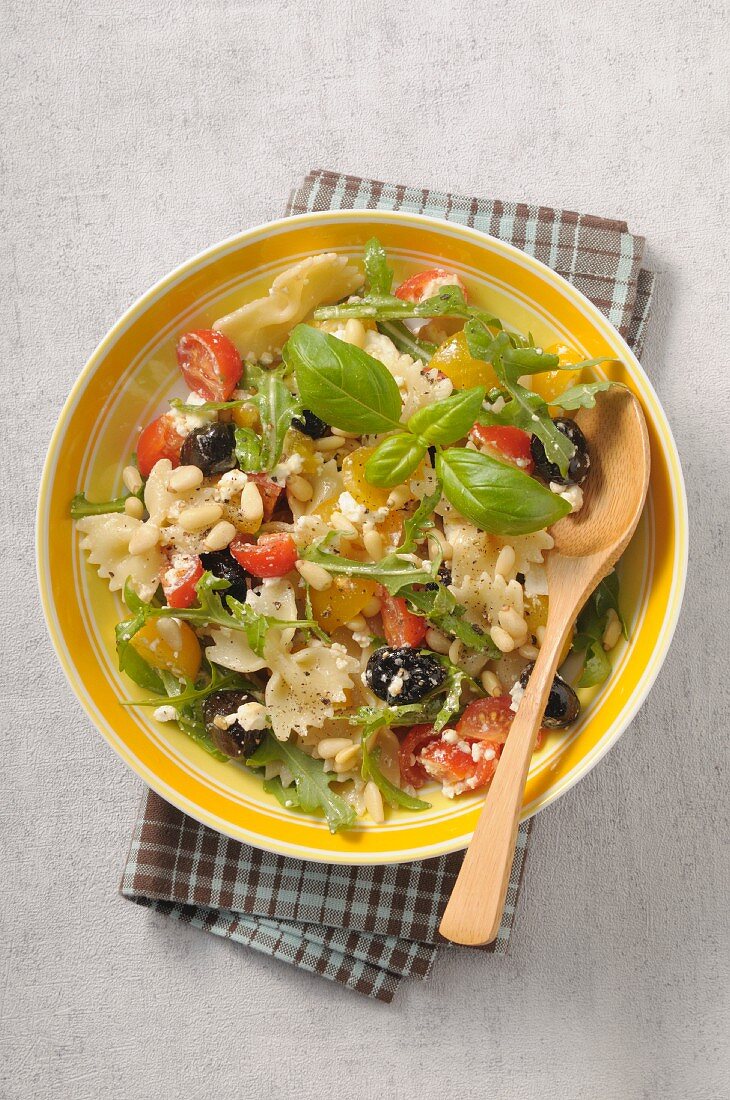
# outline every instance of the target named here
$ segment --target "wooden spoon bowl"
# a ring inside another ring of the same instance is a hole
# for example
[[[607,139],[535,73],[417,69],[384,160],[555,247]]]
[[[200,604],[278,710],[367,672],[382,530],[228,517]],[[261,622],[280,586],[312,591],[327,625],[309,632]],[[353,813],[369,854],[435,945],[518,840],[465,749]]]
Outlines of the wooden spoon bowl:
[[[593,409],[581,409],[575,419],[587,439],[592,464],[585,485],[583,508],[577,513],[561,519],[551,530],[556,543],[547,560],[549,606],[545,637],[514,720],[476,828],[440,925],[441,934],[454,942],[471,946],[491,942],[499,932],[527,776],[538,732],[562,648],[582,606],[598,583],[610,572],[627,545],[639,521],[647,493],[650,468],[650,452],[646,422],[638,402],[626,388],[613,387],[599,396]]]

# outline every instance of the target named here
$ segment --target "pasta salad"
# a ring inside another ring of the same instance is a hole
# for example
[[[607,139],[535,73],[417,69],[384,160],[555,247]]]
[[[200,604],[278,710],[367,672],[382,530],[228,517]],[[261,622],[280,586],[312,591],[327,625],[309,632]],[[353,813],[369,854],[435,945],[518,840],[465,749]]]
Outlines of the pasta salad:
[[[459,275],[436,267],[397,284],[380,242],[368,241],[362,266],[334,253],[314,255],[277,276],[268,294],[179,339],[176,358],[189,393],[143,428],[122,476],[126,493],[113,501],[91,502],[80,492],[70,505],[88,560],[128,609],[115,629],[119,669],[142,689],[142,697],[123,704],[151,708],[155,721],[173,723],[215,757],[256,770],[266,791],[292,811],[323,816],[332,831],[350,828],[363,816],[382,823],[390,806],[420,813],[435,783],[449,799],[486,788],[493,775],[544,635],[549,596],[544,556],[553,548],[549,526],[582,505],[582,486],[591,473],[588,445],[571,414],[612,383],[582,380],[592,365],[567,346],[539,347],[473,302]],[[579,617],[571,646],[572,681],[578,689],[601,683],[611,671],[607,654],[623,632],[615,573],[601,584]],[[568,679],[556,674],[540,733],[569,726],[580,713],[580,699]]]

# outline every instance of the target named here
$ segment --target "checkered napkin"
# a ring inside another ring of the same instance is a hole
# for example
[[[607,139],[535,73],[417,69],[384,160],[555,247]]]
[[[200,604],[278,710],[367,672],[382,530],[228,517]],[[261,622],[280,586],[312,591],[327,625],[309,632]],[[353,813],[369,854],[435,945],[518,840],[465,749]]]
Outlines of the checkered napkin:
[[[370,867],[331,866],[285,858],[237,843],[185,816],[152,791],[145,792],[121,886],[123,897],[176,919],[237,942],[385,1002],[390,1002],[403,978],[426,978],[444,941],[438,935],[439,919],[460,867],[460,854],[406,864]],[[534,206],[441,193],[318,170],[309,174],[290,197],[287,214],[342,208],[403,209],[468,224],[515,245],[548,264],[591,298],[639,355],[651,306],[655,275],[641,267],[644,240],[629,233],[626,223]],[[505,954],[515,914],[530,827],[530,821],[521,825],[499,937],[484,950]]]

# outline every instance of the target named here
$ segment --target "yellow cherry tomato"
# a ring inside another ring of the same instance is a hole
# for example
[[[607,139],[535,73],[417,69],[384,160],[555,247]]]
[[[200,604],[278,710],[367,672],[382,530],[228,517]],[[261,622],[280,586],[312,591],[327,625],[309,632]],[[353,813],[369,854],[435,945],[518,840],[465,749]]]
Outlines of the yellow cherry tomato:
[[[461,331],[452,336],[439,346],[430,361],[429,367],[437,369],[451,380],[456,388],[462,389],[482,385],[489,389],[499,385],[497,377],[491,364],[474,358],[470,355],[465,334]]]
[[[365,467],[376,448],[372,447],[360,447],[346,456],[342,464],[342,476],[344,486],[358,503],[371,511],[386,506],[391,489],[376,487],[369,482],[365,475]]]
[[[183,620],[171,625],[169,618],[166,622],[179,630],[179,637],[175,638],[176,630],[166,630],[167,637],[163,637],[158,628],[160,620],[152,619],[132,638],[131,644],[143,659],[154,668],[170,671],[177,676],[194,680],[199,672],[202,657],[200,644],[194,630]]]
[[[547,403],[551,403],[569,388],[577,384],[582,374],[582,370],[555,370],[532,376],[532,389],[541,396]],[[576,350],[559,343],[555,343],[544,349],[546,353],[559,355],[561,366],[579,362],[584,358]]]
[[[390,511],[380,523],[376,524],[376,529],[384,538],[389,547],[395,547],[401,542],[403,531],[405,515],[399,511]]]
[[[310,590],[312,609],[314,617],[322,628],[330,634],[355,618],[378,591],[379,585],[374,581],[364,578],[341,576],[335,576],[332,585],[324,591]]]
[[[547,622],[549,602],[547,595],[526,597],[524,603],[524,617],[528,626],[529,633],[535,636],[539,627],[545,627]],[[565,661],[572,645],[572,631],[565,643],[559,659],[559,666]]]
[[[260,431],[261,427],[259,414],[257,409],[253,404],[245,403],[234,408],[231,412],[231,417],[234,423],[237,427],[250,429],[256,431]]]
[[[332,497],[325,500],[315,508],[313,509],[312,514],[320,517],[325,524],[328,524],[334,511],[337,510],[338,497]]]
[[[301,472],[305,474],[316,474],[321,464],[321,459],[315,450],[314,440],[295,429],[290,429],[285,436],[283,450],[283,457],[287,458],[295,454],[300,456],[302,460]]]

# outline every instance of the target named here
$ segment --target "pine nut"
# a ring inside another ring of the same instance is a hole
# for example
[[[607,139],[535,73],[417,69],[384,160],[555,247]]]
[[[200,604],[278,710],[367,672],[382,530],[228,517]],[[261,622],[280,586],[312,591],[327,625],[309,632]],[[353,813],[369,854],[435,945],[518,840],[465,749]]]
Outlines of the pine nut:
[[[392,509],[396,510],[402,508],[411,498],[411,492],[409,486],[403,485],[393,489],[390,494],[387,501],[387,506]]]
[[[510,573],[514,566],[516,559],[515,549],[510,544],[505,544],[500,551],[497,558],[495,566],[495,572],[500,574],[506,578]]]
[[[352,538],[356,536],[357,532],[355,528],[349,520],[339,511],[334,511],[330,518],[330,523],[335,529]]]
[[[345,439],[355,439],[359,438],[358,433],[349,432],[333,427],[331,430],[333,436],[337,436],[340,440]]]
[[[615,610],[611,607],[608,613],[607,624],[602,637],[602,643],[604,650],[609,651],[614,648],[618,642],[622,632],[621,622]]]
[[[331,587],[333,580],[332,576],[321,566],[315,563],[300,559],[296,561],[295,566],[300,575],[304,580],[308,584],[317,591],[324,591]]]
[[[451,646],[451,640],[442,633],[434,628],[430,628],[426,633],[425,640],[428,648],[435,652],[443,655],[448,654]]]
[[[179,467],[170,474],[167,485],[169,490],[176,493],[185,492],[196,488],[202,484],[204,478],[203,471],[195,465],[186,465]]]
[[[141,500],[135,496],[129,496],[125,501],[124,510],[127,515],[140,520],[144,517],[144,506]]]
[[[132,465],[127,465],[122,472],[122,482],[130,494],[137,494],[142,487],[143,481],[138,469]]]
[[[525,638],[528,632],[526,621],[513,607],[501,609],[498,617],[500,626],[506,630],[517,641]]]
[[[186,508],[182,511],[179,517],[180,526],[187,532],[194,533],[213,526],[221,519],[223,512],[222,507],[215,503],[205,503]]]
[[[448,657],[452,664],[459,664],[463,656],[463,647],[461,642],[457,639],[450,643],[448,653]]]
[[[287,489],[295,499],[301,502],[306,502],[311,500],[313,496],[313,488],[311,483],[305,478],[300,475],[294,474],[287,479]]]
[[[539,655],[539,650],[536,645],[527,644],[520,647],[518,651],[521,656],[528,660],[532,661],[536,660]]]
[[[158,526],[149,522],[137,528],[132,535],[129,542],[129,553],[133,555],[139,555],[145,553],[153,548],[158,542],[160,535],[160,530]]]
[[[382,823],[384,820],[384,810],[382,797],[380,791],[374,782],[368,781],[365,787],[364,794],[364,801],[365,807],[372,820],[377,823]]]
[[[380,613],[382,605],[380,600],[377,596],[372,596],[365,605],[362,610],[362,614],[366,619],[375,617]]]
[[[496,625],[491,628],[491,636],[494,643],[502,653],[509,653],[513,651],[515,647],[515,641],[511,635],[500,626]]]
[[[236,535],[237,531],[234,525],[228,521],[222,520],[211,529],[206,537],[204,545],[207,550],[213,552],[225,549]]]
[[[375,528],[364,532],[363,537],[363,545],[370,558],[375,561],[381,560],[384,553],[384,544],[382,535]]]
[[[365,329],[361,321],[355,318],[347,319],[343,335],[344,341],[363,349],[365,340]]]
[[[349,770],[360,759],[361,751],[361,745],[354,744],[342,750],[335,755],[335,763],[336,767],[343,767]]]
[[[484,670],[481,675],[481,682],[484,689],[490,696],[495,697],[503,694],[503,688],[498,676],[491,670]]]
[[[342,438],[334,435],[329,435],[314,441],[314,447],[316,451],[324,453],[334,452],[342,445]]]
[[[157,630],[160,637],[170,646],[175,656],[179,653],[182,647],[183,641],[183,636],[181,627],[179,621],[173,617],[159,617],[157,624]]]
[[[349,749],[353,746],[353,742],[351,738],[324,738],[318,744],[318,753],[322,759],[334,758],[345,749]]]
[[[514,579],[508,582],[506,589],[506,593],[508,600],[513,606],[518,615],[522,616],[524,612],[524,591],[518,580]]]
[[[241,492],[240,509],[241,522],[247,532],[252,533],[258,530],[262,522],[264,513],[263,502],[259,489],[253,481],[247,481]]]
[[[343,775],[350,772],[352,769],[352,765],[348,763],[339,763],[335,760],[333,764],[332,770],[339,775]]]
[[[544,642],[546,630],[545,625],[541,625],[536,628],[535,635],[537,642],[538,646],[542,646]]]
[[[348,630],[352,632],[357,632],[361,633],[367,630],[367,624],[365,618],[361,615],[357,615],[345,624]]]

